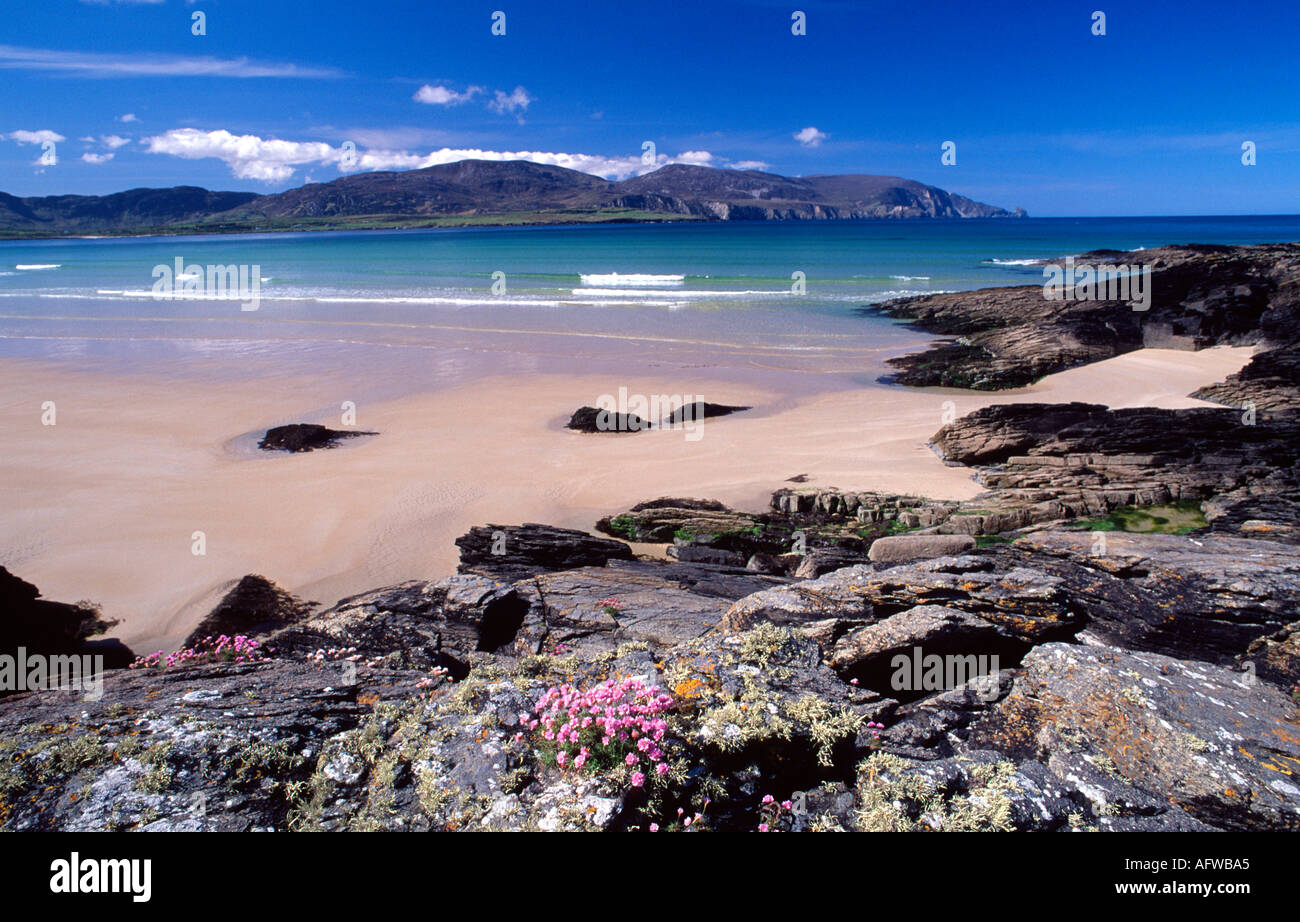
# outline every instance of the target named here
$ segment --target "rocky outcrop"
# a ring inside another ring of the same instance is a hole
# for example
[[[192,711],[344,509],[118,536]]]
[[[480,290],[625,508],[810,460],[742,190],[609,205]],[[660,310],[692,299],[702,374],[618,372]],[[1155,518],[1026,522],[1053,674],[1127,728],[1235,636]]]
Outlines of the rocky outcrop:
[[[1210,525],[1247,536],[1294,540],[1300,514],[1300,420],[1288,415],[1244,421],[1237,411],[1208,409],[1168,410],[1145,408],[1113,410],[1093,404],[1074,403],[1063,405],[1010,404],[984,408],[939,429],[932,442],[946,462],[978,466],[977,478],[991,492],[960,508],[937,526],[937,531],[991,534],[1037,524],[1104,514],[1119,507],[1183,503],[1199,504]]]
[[[1285,346],[1258,352],[1241,371],[1230,376],[1225,381],[1196,390],[1191,396],[1251,411],[1265,412],[1300,411],[1300,348],[1292,343]],[[1295,330],[1277,331],[1283,335],[1295,337]]]
[[[1194,536],[1046,531],[1029,535],[995,553],[1010,563],[1031,564],[1059,579],[1078,610],[1088,618],[1088,633],[1110,644],[1227,666],[1257,638],[1281,629],[1300,608],[1300,548],[1275,542],[1214,535]]]
[[[1117,649],[1048,644],[1027,654],[1013,690],[969,729],[966,745],[994,749],[1012,758],[1035,759],[1089,795],[1097,812],[1104,815],[1116,802],[1110,779],[1118,780],[1153,800],[1167,800],[1206,824],[1225,829],[1300,829],[1300,791],[1293,772],[1300,759],[1300,743],[1294,731],[1300,721],[1300,705],[1269,684],[1244,682],[1241,673],[1147,653],[1128,653]]]
[[[666,551],[669,556],[684,563],[695,563],[728,566],[744,566],[747,562],[746,556],[740,552],[693,544],[669,545]]]
[[[573,530],[556,528],[536,523],[527,523],[517,526],[488,525],[475,527],[454,542],[460,550],[459,572],[476,573],[510,581],[550,571],[589,566],[602,566],[611,559],[630,559],[634,556],[627,544]]]
[[[1300,701],[1300,620],[1289,624],[1270,635],[1255,639],[1235,661],[1239,667],[1277,685],[1290,692]]]
[[[72,604],[42,599],[37,587],[0,567],[0,655],[15,657],[21,649],[28,655],[47,657],[68,655],[87,656],[103,656],[105,668],[120,668],[135,658],[130,649],[116,639],[94,640],[119,622],[104,619],[98,607],[88,600]],[[0,687],[0,695],[6,694],[13,686]]]
[[[208,637],[264,634],[281,627],[303,620],[319,603],[301,600],[260,574],[248,574],[241,579],[187,637],[183,645],[189,648]]]
[[[1140,263],[1151,268],[1147,309],[1135,309],[1133,302],[1114,300],[1050,300],[1040,285],[921,296],[887,302],[878,309],[888,316],[911,320],[925,330],[955,338],[923,353],[890,360],[898,383],[916,386],[951,386],[986,390],[1027,385],[1042,376],[1149,346],[1196,349],[1210,346],[1263,344],[1293,352],[1297,337],[1297,282],[1300,278],[1300,243],[1233,247],[1201,245],[1160,247],[1135,253],[1099,251],[1076,257],[1078,264],[1107,265]],[[1279,362],[1277,355],[1251,374],[1273,379],[1284,365],[1281,377],[1293,379],[1293,360]],[[1274,406],[1294,406],[1294,401],[1277,390],[1268,402]]]
[[[1026,642],[1035,643],[1075,634],[1085,621],[1072,604],[1060,578],[1039,569],[1024,566],[998,567],[993,558],[976,556],[948,557],[884,569],[868,565],[845,568],[815,579],[757,593],[736,602],[727,612],[721,626],[727,630],[743,630],[764,622],[791,626],[830,619],[848,623],[878,620],[918,606],[937,605],[958,609],[983,618]]]
[[[734,511],[714,500],[662,498],[634,505],[627,513],[600,519],[596,526],[598,530],[639,542],[671,542],[678,540],[687,543],[697,541],[722,547],[728,546],[721,539],[744,536],[754,537],[753,532],[763,530],[759,517]]]
[[[376,435],[376,432],[353,430],[334,430],[318,424],[308,424],[298,423],[270,428],[259,442],[257,447],[269,451],[275,450],[291,452],[303,452],[334,447],[340,440],[369,435]]]
[[[527,615],[530,602],[510,586],[479,575],[460,574],[434,582],[411,581],[392,588],[346,598],[330,608],[296,624],[269,633],[265,645],[279,657],[312,657],[320,651],[334,651],[338,659],[396,668],[445,669],[455,676],[467,674],[474,653],[495,651],[513,643]]]

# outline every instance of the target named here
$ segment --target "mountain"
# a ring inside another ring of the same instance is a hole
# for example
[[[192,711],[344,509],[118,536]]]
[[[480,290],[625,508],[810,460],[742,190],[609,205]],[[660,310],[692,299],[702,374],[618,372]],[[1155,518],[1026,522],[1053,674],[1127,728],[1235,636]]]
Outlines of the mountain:
[[[170,233],[422,225],[468,223],[560,223],[571,221],[694,219],[711,220],[810,220],[999,217],[1024,216],[927,185],[898,177],[852,174],[792,178],[754,170],[729,170],[682,164],[668,165],[652,173],[617,182],[565,168],[524,161],[465,160],[411,171],[363,173],[272,194],[213,192],[195,187],[132,190],[107,196],[53,196],[23,199],[0,193],[0,234],[40,236],[95,232],[138,233],[148,231]]]
[[[169,225],[177,222],[199,220],[244,204],[259,197],[254,193],[234,192],[214,192],[191,185],[164,189],[141,188],[104,196],[73,195],[19,198],[0,192],[0,229],[47,232],[53,235],[72,233],[134,229]]]

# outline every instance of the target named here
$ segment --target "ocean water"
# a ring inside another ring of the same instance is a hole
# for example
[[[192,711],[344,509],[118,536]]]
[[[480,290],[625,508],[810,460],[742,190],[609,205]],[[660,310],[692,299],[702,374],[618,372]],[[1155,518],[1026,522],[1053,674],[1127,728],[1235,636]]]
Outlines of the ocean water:
[[[887,357],[916,348],[925,336],[859,308],[909,294],[1042,282],[1042,270],[1023,261],[1076,254],[1102,247],[1134,251],[1171,243],[1245,243],[1300,240],[1300,216],[1262,217],[973,220],[897,222],[668,224],[91,239],[0,242],[0,354],[177,373],[236,368],[253,375],[328,367],[396,383],[454,381],[478,369],[512,372],[641,366],[687,369],[716,365],[767,375],[833,371],[856,383],[876,380]],[[242,297],[154,297],[155,267],[179,260],[186,266],[244,266],[259,279],[257,310],[241,310]]]

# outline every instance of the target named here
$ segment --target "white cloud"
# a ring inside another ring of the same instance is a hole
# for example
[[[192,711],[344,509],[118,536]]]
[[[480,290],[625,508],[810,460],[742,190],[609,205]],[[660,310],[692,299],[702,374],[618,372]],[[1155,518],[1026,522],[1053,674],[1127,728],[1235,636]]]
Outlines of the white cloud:
[[[522,86],[518,86],[509,94],[496,89],[493,101],[489,103],[489,107],[500,114],[517,113],[527,109],[533,99]]]
[[[21,144],[42,144],[46,142],[62,142],[67,139],[59,133],[47,129],[37,130],[38,131],[16,130],[4,136]]]
[[[740,170],[756,170],[765,171],[769,169],[771,165],[767,162],[755,160],[743,160],[728,164],[729,168]]]
[[[462,93],[441,85],[435,86],[426,84],[421,86],[413,96],[414,100],[422,103],[434,105],[453,106],[465,103],[483,91],[482,87],[470,86]]]
[[[818,147],[822,142],[829,137],[829,134],[821,131],[814,127],[810,126],[797,131],[793,136],[800,144],[806,147]]]
[[[187,159],[217,158],[226,163],[236,177],[271,183],[284,182],[292,177],[296,166],[312,163],[338,162],[347,152],[323,142],[297,142],[261,138],[254,135],[235,135],[226,130],[204,131],[187,128],[170,130],[164,134],[144,139],[147,152],[167,154]]]
[[[112,153],[105,153],[99,154],[88,152],[82,155],[81,159],[85,162],[91,164],[103,164],[113,159],[115,155]]]
[[[341,76],[340,72],[331,68],[309,68],[286,63],[253,61],[247,58],[221,59],[212,57],[146,54],[108,54],[39,49],[0,45],[0,68],[59,72],[91,77],[148,76],[200,76],[242,78],[260,77],[321,78]]]
[[[129,143],[130,139],[122,136],[114,135],[105,135],[100,138],[103,145],[111,150],[115,150]]]
[[[617,157],[590,154],[536,151],[507,151],[444,147],[425,154],[405,149],[375,148],[352,151],[323,142],[301,142],[262,138],[255,135],[237,135],[225,130],[204,131],[185,127],[141,140],[148,152],[190,159],[214,158],[223,161],[237,178],[253,179],[272,184],[291,180],[298,166],[333,165],[342,173],[416,169],[468,159],[499,161],[522,160],[572,169],[614,180],[647,173],[671,163],[724,166],[730,163],[706,150],[686,151],[673,157],[660,153],[653,164],[644,164],[639,152]],[[741,168],[768,165],[747,160]]]
[[[132,113],[125,113],[117,118],[118,121],[125,123],[133,123],[139,121],[138,117]]]

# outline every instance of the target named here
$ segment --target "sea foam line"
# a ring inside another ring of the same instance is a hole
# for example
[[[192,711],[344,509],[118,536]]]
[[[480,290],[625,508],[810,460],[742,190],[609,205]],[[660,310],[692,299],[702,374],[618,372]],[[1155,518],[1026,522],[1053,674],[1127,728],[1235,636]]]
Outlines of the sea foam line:
[[[674,286],[684,284],[685,275],[669,274],[640,274],[636,273],[622,274],[616,272],[604,274],[579,274],[582,285],[613,287],[632,286]]]

